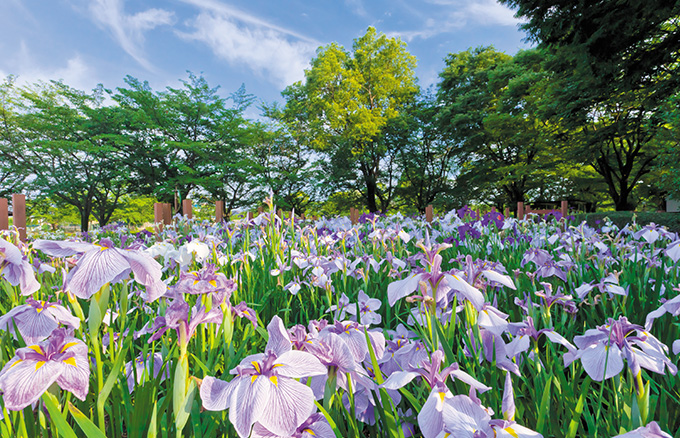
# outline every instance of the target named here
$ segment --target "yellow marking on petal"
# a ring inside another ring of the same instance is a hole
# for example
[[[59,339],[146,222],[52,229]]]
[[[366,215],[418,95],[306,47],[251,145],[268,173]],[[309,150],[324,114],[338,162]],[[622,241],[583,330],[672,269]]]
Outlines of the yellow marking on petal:
[[[71,365],[75,367],[77,367],[75,357],[71,357],[63,361],[65,363]]]
[[[247,310],[243,310],[242,313],[247,316],[250,316],[249,312]]]
[[[274,368],[283,366],[286,364],[275,364],[271,367]]]
[[[317,436],[316,435],[310,428],[307,428],[302,431],[304,434],[304,432],[308,433],[313,436]]]
[[[23,361],[22,359],[18,359],[9,367],[11,368]]]
[[[269,377],[269,379],[274,385],[278,387],[278,377],[275,375],[273,375]]]
[[[442,403],[444,402],[445,396],[445,392],[438,392],[438,394],[440,398]]]
[[[35,369],[36,371],[40,369],[41,367],[45,365],[46,361],[38,361],[36,364]]]
[[[210,284],[214,287],[216,288],[217,286],[217,284],[215,280],[210,280],[209,283]]]
[[[511,426],[506,428],[505,429],[506,433],[507,432],[515,438],[519,438],[517,432],[514,431]]]
[[[198,273],[194,271],[190,273],[196,277],[198,277]]]
[[[254,382],[257,378],[258,377],[260,376],[258,375],[252,375],[251,378],[251,384],[254,383]]]
[[[251,363],[258,373],[261,373],[260,363],[253,361]]]
[[[26,347],[42,355],[44,355],[44,353],[42,349],[39,345],[32,345]]]
[[[79,344],[76,342],[70,342],[65,344],[64,345],[60,351],[62,353],[66,351],[67,349]]]
[[[196,279],[193,283],[194,286],[200,282],[201,281],[197,279],[197,281]]]

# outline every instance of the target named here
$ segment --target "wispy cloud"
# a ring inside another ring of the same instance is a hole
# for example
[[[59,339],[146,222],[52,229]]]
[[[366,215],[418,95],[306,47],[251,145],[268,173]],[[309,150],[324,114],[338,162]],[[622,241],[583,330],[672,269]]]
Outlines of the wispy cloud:
[[[145,56],[143,48],[144,38],[144,33],[159,26],[174,24],[175,19],[173,12],[155,8],[129,15],[124,12],[124,0],[93,0],[89,6],[89,10],[96,23],[111,33],[113,37],[121,47],[125,51],[143,67],[150,71],[154,71],[154,67]]]
[[[426,0],[430,5],[426,14],[416,13],[416,15],[424,18],[422,26],[416,30],[398,31],[390,33],[399,36],[406,41],[410,41],[416,38],[427,39],[443,33],[459,30],[474,24],[489,26],[518,26],[522,21],[514,17],[514,11],[499,3],[495,0]],[[404,2],[402,6],[409,9],[412,14],[416,11]]]
[[[199,14],[187,23],[193,30],[189,32],[176,32],[180,37],[206,44],[215,55],[234,65],[243,64],[256,74],[264,76],[267,80],[282,88],[304,78],[304,71],[320,43],[299,33],[268,22],[260,18],[214,0],[181,0],[199,8]]]

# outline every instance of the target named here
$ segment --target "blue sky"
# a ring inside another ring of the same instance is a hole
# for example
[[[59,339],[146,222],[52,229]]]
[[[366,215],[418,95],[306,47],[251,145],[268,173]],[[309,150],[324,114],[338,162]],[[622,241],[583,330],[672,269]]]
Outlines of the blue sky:
[[[336,42],[347,48],[371,26],[390,36],[400,37],[418,61],[417,74],[422,87],[436,83],[438,74],[443,68],[446,55],[482,45],[491,45],[511,55],[528,46],[512,11],[492,0],[155,0],[0,0],[0,77],[18,74],[20,82],[31,83],[39,80],[62,79],[70,86],[88,91],[100,82],[107,88],[123,87],[126,74],[148,81],[155,90],[179,86],[179,80],[187,78],[186,70],[204,75],[212,87],[219,85],[225,97],[243,83],[249,93],[266,102],[282,101],[280,93],[286,86],[304,77],[304,72],[318,47]]]

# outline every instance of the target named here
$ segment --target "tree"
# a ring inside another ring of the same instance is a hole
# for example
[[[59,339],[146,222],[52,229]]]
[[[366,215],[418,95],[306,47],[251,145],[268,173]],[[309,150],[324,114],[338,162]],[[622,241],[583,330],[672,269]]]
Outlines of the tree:
[[[680,89],[680,50],[680,1],[651,0],[574,2],[565,0],[500,0],[518,10],[517,15],[528,20],[523,26],[530,38],[548,51],[552,78],[544,116],[565,127],[565,134],[570,136],[575,147],[567,156],[578,162],[589,165],[603,178],[617,210],[633,208],[636,203],[632,195],[636,187],[651,170],[663,151],[659,146],[659,136],[664,124],[662,110],[666,101]]]
[[[528,191],[542,183],[539,179],[540,171],[552,165],[548,157],[555,147],[555,139],[551,136],[552,128],[538,117],[538,109],[543,93],[543,88],[548,78],[542,67],[542,53],[534,50],[520,52],[514,58],[488,46],[447,56],[445,69],[439,74],[442,79],[439,85],[438,96],[441,107],[438,115],[439,125],[448,140],[454,144],[453,155],[457,161],[460,173],[457,180],[457,191],[467,193],[467,197],[491,199],[500,206],[524,201]]]
[[[121,141],[117,124],[108,117],[103,106],[103,89],[100,85],[91,95],[72,88],[61,82],[52,81],[18,89],[11,87],[16,108],[11,133],[4,136],[3,141],[5,152],[10,162],[28,176],[31,188],[41,196],[57,198],[67,204],[74,206],[80,213],[81,231],[87,231],[91,213],[103,226],[108,222],[126,186],[125,181],[126,170],[118,162],[116,142]]]
[[[127,165],[134,170],[132,176],[137,192],[144,196],[153,196],[164,202],[171,202],[186,198],[193,189],[205,190],[217,199],[244,200],[243,188],[252,174],[248,170],[248,151],[243,149],[246,130],[246,122],[242,114],[251,99],[243,87],[233,95],[236,106],[229,109],[225,99],[217,94],[219,87],[210,87],[205,78],[189,73],[189,79],[182,82],[182,88],[169,87],[163,92],[154,92],[148,84],[131,77],[126,78],[127,88],[119,88],[113,98],[127,114],[126,128],[130,141],[122,151]]]
[[[384,138],[386,125],[394,119],[413,98],[417,90],[416,80],[414,74],[415,58],[407,52],[404,42],[378,33],[370,26],[365,35],[355,40],[351,54],[335,43],[319,48],[316,56],[311,62],[311,68],[305,71],[305,81],[291,85],[282,93],[287,102],[281,120],[287,122],[300,133],[296,136],[325,157],[324,161],[327,186],[336,189],[355,189],[361,192],[370,211],[386,211],[393,198],[393,192],[396,180],[389,170],[395,155]]]
[[[393,148],[398,151],[396,163],[400,174],[400,179],[396,194],[408,211],[415,207],[419,213],[424,213],[427,206],[434,203],[446,204],[441,195],[450,194],[454,167],[453,158],[455,143],[446,139],[438,125],[437,115],[439,108],[436,96],[429,91],[421,94],[413,106],[394,122],[389,125],[387,141],[401,144]]]
[[[677,73],[680,59],[680,0],[600,0],[575,2],[571,0],[500,0],[500,2],[517,9],[517,16],[527,20],[522,26],[532,40],[538,42],[542,47],[561,52],[556,61],[569,64],[570,69],[560,68],[555,70],[570,78],[572,83],[580,85],[578,99],[563,99],[558,104],[568,104],[568,110],[587,109],[596,102],[607,100],[608,96],[644,88],[648,90],[647,98],[655,102],[662,102],[675,93],[680,85],[680,77]],[[647,107],[654,106],[645,101]]]

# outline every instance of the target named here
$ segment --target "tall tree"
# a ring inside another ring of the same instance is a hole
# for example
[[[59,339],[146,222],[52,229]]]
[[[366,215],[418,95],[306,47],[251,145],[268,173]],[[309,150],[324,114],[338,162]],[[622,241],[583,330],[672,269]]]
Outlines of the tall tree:
[[[120,164],[116,155],[117,144],[121,139],[117,124],[104,115],[103,100],[103,89],[100,85],[90,94],[72,88],[61,82],[52,81],[14,90],[18,107],[13,134],[2,138],[10,148],[8,156],[12,163],[30,176],[31,188],[43,196],[56,197],[65,203],[73,206],[80,212],[81,230],[87,231],[91,214],[95,216],[101,225],[106,225],[126,188],[125,181],[126,170]]]
[[[574,161],[589,165],[603,178],[617,210],[634,208],[635,204],[633,193],[637,185],[651,170],[655,161],[664,150],[658,147],[659,136],[664,124],[662,110],[665,101],[680,90],[680,19],[680,1],[650,0],[576,2],[564,0],[500,0],[517,9],[517,15],[528,20],[522,27],[529,33],[529,37],[550,53],[550,68],[552,75],[545,115],[565,127],[575,147],[568,156]]]
[[[438,118],[441,129],[455,145],[453,153],[458,163],[460,172],[457,181],[457,191],[467,192],[469,197],[492,199],[499,204],[514,204],[525,199],[527,192],[542,182],[538,179],[539,171],[551,163],[546,159],[549,151],[555,148],[550,126],[538,118],[538,107],[547,78],[542,68],[542,53],[534,50],[521,52],[513,57],[497,51],[492,47],[482,47],[450,55],[446,57],[446,68],[442,71],[438,94],[441,106]]]
[[[446,138],[438,124],[437,116],[439,109],[439,104],[433,92],[429,90],[420,95],[418,99],[406,113],[388,126],[387,141],[401,144],[393,148],[398,151],[396,163],[400,179],[396,194],[406,210],[414,209],[423,214],[427,206],[433,204],[449,205],[448,201],[443,198],[442,194],[450,194],[455,169],[453,155],[455,143]]]
[[[311,68],[305,72],[305,81],[291,85],[282,93],[287,103],[282,120],[290,122],[294,120],[297,128],[301,133],[298,137],[307,141],[309,146],[325,156],[326,172],[328,185],[338,188],[360,190],[370,211],[386,211],[393,198],[393,192],[396,180],[389,171],[395,155],[384,138],[384,130],[390,121],[398,116],[417,91],[416,79],[414,74],[415,58],[407,52],[405,44],[401,40],[387,37],[370,26],[365,35],[355,40],[351,54],[335,43],[319,48],[316,56],[311,62]]]
[[[126,130],[131,140],[122,152],[128,165],[134,170],[133,177],[137,191],[143,195],[151,195],[165,202],[186,198],[191,190],[202,188],[218,199],[241,199],[243,194],[242,189],[248,178],[246,163],[240,160],[248,157],[246,151],[241,150],[245,121],[242,116],[249,99],[244,89],[234,94],[234,99],[238,101],[233,108],[228,107],[226,99],[218,95],[218,87],[210,87],[205,78],[189,73],[189,79],[182,81],[182,87],[176,88],[168,87],[165,91],[155,92],[148,84],[131,77],[126,78],[127,88],[118,88],[113,98],[127,114]]]

